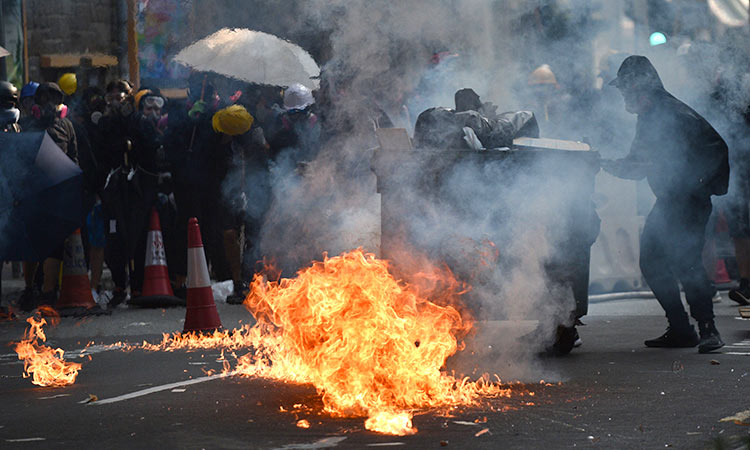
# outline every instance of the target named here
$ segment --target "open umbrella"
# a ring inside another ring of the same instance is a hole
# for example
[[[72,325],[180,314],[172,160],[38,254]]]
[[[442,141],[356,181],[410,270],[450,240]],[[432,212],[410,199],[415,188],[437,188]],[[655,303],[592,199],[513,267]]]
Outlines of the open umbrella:
[[[319,82],[313,78],[319,75],[320,69],[311,56],[304,50],[295,44],[270,34],[246,29],[232,29],[224,28],[207,37],[200,40],[181,50],[174,58],[176,62],[186,65],[197,71],[210,71],[229,77],[252,83],[282,86],[289,86],[295,83],[300,83],[311,89],[317,89]]]
[[[86,201],[83,191],[82,171],[67,157],[46,132],[29,133],[0,133],[0,260],[14,260],[37,261],[43,260],[75,230],[80,227],[90,202]]]
[[[10,52],[6,49],[4,47],[0,46],[0,58],[5,57],[10,55]]]

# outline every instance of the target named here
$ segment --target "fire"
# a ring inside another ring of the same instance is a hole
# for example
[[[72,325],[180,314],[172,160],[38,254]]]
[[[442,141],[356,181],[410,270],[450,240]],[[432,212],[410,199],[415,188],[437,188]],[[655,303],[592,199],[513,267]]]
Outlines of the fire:
[[[29,329],[24,333],[24,339],[14,347],[19,359],[24,361],[24,378],[32,377],[32,383],[41,386],[50,386],[59,387],[73,384],[82,364],[67,362],[63,359],[64,352],[61,348],[53,349],[43,344],[47,340],[42,327],[48,323],[45,318],[28,317],[27,321],[30,325]]]
[[[257,274],[252,283],[246,306],[258,321],[246,336],[253,342],[253,352],[239,358],[235,373],[247,376],[264,376],[292,382],[312,383],[322,396],[325,410],[334,415],[368,415],[365,428],[384,433],[402,435],[416,433],[411,423],[410,409],[451,405],[472,405],[481,396],[509,395],[506,391],[484,379],[477,382],[457,379],[441,371],[446,359],[457,351],[459,341],[471,328],[469,316],[458,311],[460,286],[449,272],[423,277],[418,284],[399,282],[390,274],[388,263],[358,249],[320,262],[300,271],[296,278],[269,282]],[[429,293],[422,287],[427,284],[435,288]]]

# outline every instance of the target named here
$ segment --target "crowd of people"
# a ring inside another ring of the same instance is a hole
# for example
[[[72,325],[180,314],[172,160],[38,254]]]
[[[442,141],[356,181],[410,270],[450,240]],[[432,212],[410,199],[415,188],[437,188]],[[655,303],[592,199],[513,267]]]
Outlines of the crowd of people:
[[[134,87],[124,79],[109,82],[104,90],[93,86],[78,90],[74,74],[64,74],[57,82],[29,83],[20,88],[0,81],[0,125],[5,133],[45,132],[83,172],[84,194],[96,199],[83,223],[82,233],[94,298],[102,292],[102,273],[105,262],[110,271],[114,288],[103,300],[111,308],[142,295],[150,213],[154,208],[159,214],[173,289],[177,297],[186,298],[188,218],[198,218],[213,280],[232,280],[234,288],[226,302],[240,304],[247,294],[248,282],[261,265],[260,231],[272,202],[271,171],[280,163],[304,174],[306,163],[315,159],[326,136],[356,134],[362,121],[370,128],[395,126],[395,115],[385,111],[407,112],[401,93],[387,106],[384,99],[349,97],[345,78],[336,89],[325,77],[315,97],[310,89],[298,83],[285,88],[251,84],[227,84],[221,92],[207,74],[195,72],[189,78],[186,98],[165,98],[157,88]],[[636,136],[625,159],[603,161],[602,168],[617,177],[647,179],[657,200],[643,231],[640,266],[644,277],[667,313],[670,329],[661,337],[645,342],[649,346],[696,346],[709,352],[724,345],[713,321],[711,298],[715,291],[701,262],[706,226],[713,211],[721,210],[727,218],[735,246],[740,283],[728,296],[741,305],[750,304],[750,217],[747,212],[750,194],[746,181],[750,108],[740,104],[740,120],[719,120],[728,104],[720,84],[712,97],[718,107],[709,118],[722,123],[718,132],[698,113],[668,93],[648,58],[615,54],[602,74],[622,93],[627,111],[637,115]],[[471,88],[456,92],[456,110],[435,107],[428,111],[509,121],[532,137],[544,130],[573,129],[583,136],[585,129],[602,128],[603,121],[591,115],[611,99],[612,90],[597,103],[579,94],[579,105],[564,95],[550,67],[543,64],[530,73],[526,84],[535,100],[532,113],[510,117],[495,114],[495,105],[483,103]],[[23,261],[25,287],[17,307],[25,312],[56,302],[63,246],[62,242],[44,261]],[[337,97],[362,106],[362,118],[340,113],[333,121],[333,91]],[[679,283],[685,291],[700,332],[697,336],[681,304]],[[627,133],[601,133],[594,147],[610,148]],[[506,141],[479,142],[478,148],[511,145]],[[729,195],[714,208],[711,197],[724,195],[729,190]],[[474,138],[483,139],[482,128],[476,128]],[[414,142],[420,143],[418,119]],[[502,133],[488,132],[490,137],[503,137]],[[611,127],[626,130],[622,122]]]
[[[90,86],[78,91],[75,74],[65,74],[56,82],[30,82],[19,89],[7,81],[0,83],[0,118],[4,132],[46,132],[59,147],[83,171],[84,195],[96,200],[82,224],[82,238],[90,274],[91,291],[97,302],[111,308],[141,295],[150,213],[155,208],[160,218],[174,296],[186,298],[188,218],[196,217],[200,223],[206,255],[215,280],[233,280],[234,290],[227,298],[228,303],[241,304],[260,259],[257,246],[262,221],[270,202],[269,166],[279,157],[299,165],[314,158],[319,145],[320,127],[314,109],[315,100],[310,89],[298,83],[283,89],[247,84],[223,99],[205,74],[195,73],[190,77],[187,98],[165,98],[157,88],[141,87],[137,90],[125,79],[110,82],[105,89]],[[42,305],[55,306],[63,249],[62,243],[42,261],[23,261],[25,287],[17,307],[28,312]],[[102,272],[106,262],[115,288],[106,292],[102,289]]]

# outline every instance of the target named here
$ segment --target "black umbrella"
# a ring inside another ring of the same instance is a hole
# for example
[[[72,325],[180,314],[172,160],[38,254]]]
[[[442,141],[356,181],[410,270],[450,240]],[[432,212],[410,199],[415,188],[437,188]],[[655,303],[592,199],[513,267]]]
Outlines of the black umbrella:
[[[45,132],[29,133],[0,133],[0,260],[41,261],[62,244],[65,238],[81,225],[90,203],[88,196],[84,194],[82,172],[64,153]]]

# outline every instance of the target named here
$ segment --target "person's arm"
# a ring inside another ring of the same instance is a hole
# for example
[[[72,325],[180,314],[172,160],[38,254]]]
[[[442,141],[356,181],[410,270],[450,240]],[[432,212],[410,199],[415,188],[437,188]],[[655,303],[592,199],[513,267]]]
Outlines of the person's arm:
[[[646,157],[647,148],[642,138],[642,125],[639,117],[638,124],[636,128],[636,135],[631,145],[630,153],[623,158],[612,160],[601,159],[601,167],[607,172],[619,178],[638,180],[645,178],[651,165],[650,161]]]

